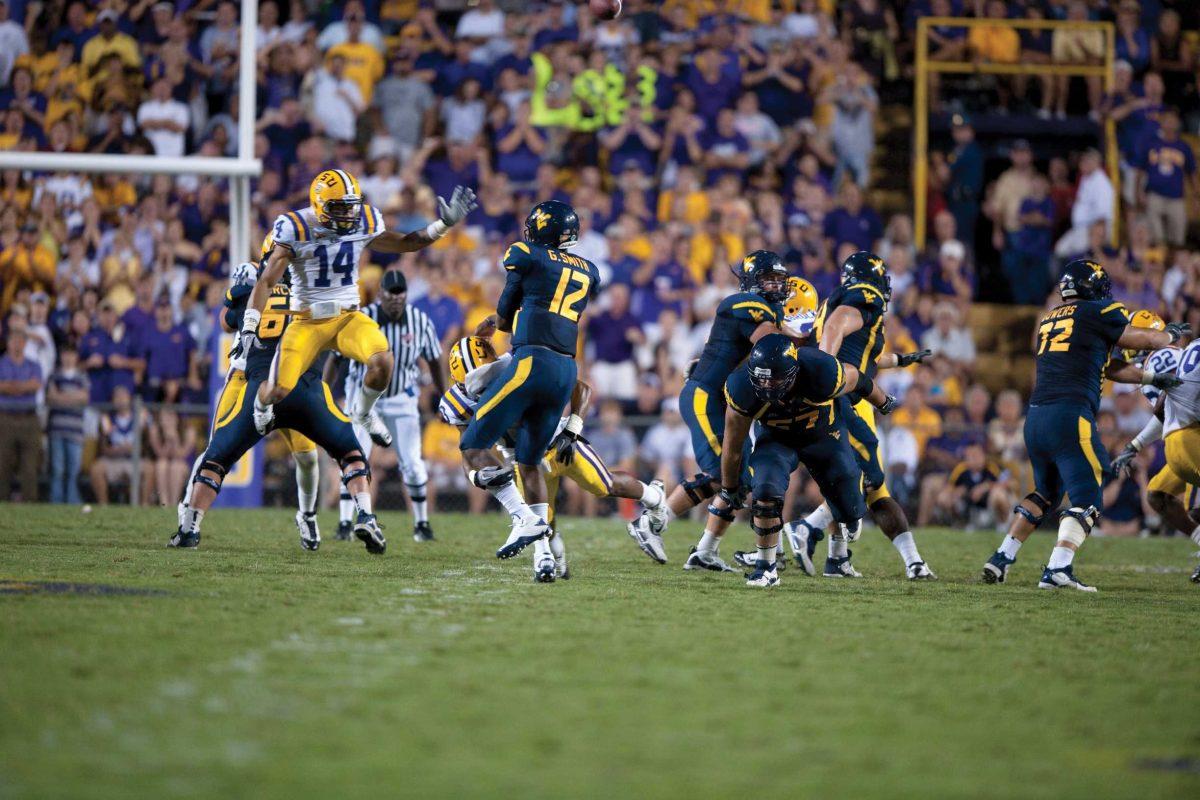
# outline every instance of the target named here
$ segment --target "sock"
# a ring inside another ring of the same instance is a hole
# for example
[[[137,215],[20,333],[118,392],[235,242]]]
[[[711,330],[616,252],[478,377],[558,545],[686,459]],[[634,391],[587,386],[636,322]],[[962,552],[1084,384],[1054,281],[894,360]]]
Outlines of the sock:
[[[549,503],[538,503],[536,504],[530,504],[529,508],[533,515],[543,521],[547,521],[549,514]]]
[[[1049,569],[1060,569],[1071,565],[1076,551],[1069,548],[1056,545],[1052,551],[1048,566]]]
[[[534,516],[530,508],[525,502],[514,481],[496,489],[490,490],[493,495],[510,515],[520,521],[525,521]]]
[[[828,504],[823,504],[802,520],[815,530],[824,531],[833,521],[833,516]]]
[[[183,527],[184,532],[189,533],[199,533],[201,522],[204,516],[205,511],[189,506],[185,513]]]
[[[643,506],[647,508],[656,508],[665,503],[665,492],[658,487],[651,484],[643,483],[640,501]]]
[[[1191,540],[1198,545],[1200,545],[1200,526],[1197,526],[1190,535]]]
[[[353,522],[356,514],[356,506],[352,497],[348,490],[343,486],[339,500],[339,522]]]
[[[200,470],[200,466],[203,460],[204,454],[202,451],[196,458],[193,464],[185,489],[185,493],[181,502],[185,506],[190,506],[196,476]]]
[[[1023,543],[1010,535],[1006,535],[1001,545],[997,550],[1008,558],[1015,560],[1018,552]]]
[[[428,522],[428,505],[426,497],[427,483],[413,484],[406,483],[412,505],[412,509],[415,523]]]
[[[382,391],[374,389],[368,386],[364,385],[359,396],[358,407],[355,413],[357,417],[365,417],[371,412],[375,405],[378,398],[382,395]]]
[[[373,514],[371,497],[369,491],[359,492],[354,494],[354,501],[359,511],[369,515]]]
[[[715,555],[718,551],[719,547],[719,537],[715,536],[712,532],[705,530],[696,547],[698,552],[707,552]]]
[[[828,536],[828,554],[829,558],[844,558],[848,557],[849,553],[848,543],[840,533]]]
[[[760,564],[765,562],[768,566],[768,569],[774,569],[776,562],[776,546],[765,546],[757,546],[758,555],[757,557]]]
[[[563,542],[562,537],[559,533],[555,532],[553,536],[548,539],[550,549],[555,559],[560,560],[565,558],[565,546]]]
[[[892,542],[904,561],[906,566],[916,562],[922,561],[916,546],[914,538],[910,531],[905,531],[893,539]]]
[[[318,456],[315,450],[307,452],[294,454],[296,465],[296,475],[299,511],[310,515],[315,512],[319,486]]]

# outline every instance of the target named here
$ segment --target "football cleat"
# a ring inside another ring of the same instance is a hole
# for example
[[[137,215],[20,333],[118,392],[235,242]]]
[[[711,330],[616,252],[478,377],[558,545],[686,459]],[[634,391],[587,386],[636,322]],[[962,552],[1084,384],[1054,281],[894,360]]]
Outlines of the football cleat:
[[[167,546],[173,548],[198,548],[200,541],[200,536],[199,532],[184,533],[180,527],[167,543]]]
[[[423,521],[415,524],[413,530],[413,539],[417,542],[427,542],[435,540],[434,533],[428,521]]]
[[[319,549],[321,540],[316,514],[308,514],[302,511],[298,511],[295,518],[296,525],[300,533],[300,546],[307,551],[315,551]]]
[[[273,405],[269,405],[260,411],[256,405],[253,409],[252,413],[254,425],[259,434],[264,436],[270,432],[275,420],[275,413]]]
[[[816,570],[812,559],[817,543],[824,538],[824,533],[802,520],[795,523],[785,523],[783,532],[788,543],[792,550],[795,561],[808,576],[816,576]]]
[[[919,561],[906,565],[906,574],[909,581],[935,581],[938,579],[936,575],[924,562]]]
[[[746,575],[746,585],[750,587],[759,587],[768,588],[778,585],[779,580],[775,564],[769,564],[764,561],[758,561],[755,570],[751,573]]]
[[[741,567],[753,570],[757,569],[758,559],[758,553],[755,549],[754,551],[735,551],[733,558],[734,563]],[[781,543],[776,550],[776,558],[775,567],[777,571],[782,571],[786,569],[786,560]]]
[[[649,521],[652,531],[659,536],[664,532],[669,522],[668,506],[666,500],[667,496],[664,483],[660,479],[655,479],[650,482],[650,485],[658,488],[662,494],[663,500],[659,505],[652,507],[647,507],[646,511],[649,516]]]
[[[556,579],[556,564],[554,558],[548,553],[544,554],[534,553],[534,567],[533,578],[534,582],[543,583],[553,583]]]
[[[848,543],[854,543],[860,538],[862,530],[862,521],[858,520],[849,525],[844,524],[840,524],[842,533]]]
[[[683,566],[684,570],[707,570],[717,572],[734,572],[734,569],[725,562],[714,552],[700,551],[693,547]]]
[[[988,584],[1005,583],[1008,569],[1015,563],[1015,558],[1010,558],[1000,551],[995,551],[983,567],[982,574],[983,581]]]
[[[359,414],[352,421],[367,432],[373,444],[379,447],[389,447],[392,443],[392,436],[383,419],[373,410],[366,414]]]
[[[823,577],[834,578],[861,578],[862,574],[857,571],[852,565],[851,560],[852,552],[848,551],[848,556],[840,558],[827,558],[823,573]]]
[[[349,520],[341,520],[339,522],[337,531],[335,535],[335,540],[340,541],[351,541],[352,539],[353,523]]]
[[[1196,569],[1192,574],[1190,580],[1194,583],[1200,583],[1200,565],[1198,565]]]
[[[1085,584],[1077,579],[1073,573],[1073,565],[1055,569],[1045,568],[1037,588],[1045,589],[1071,588],[1086,592],[1097,592],[1096,587]]]
[[[507,559],[516,556],[532,543],[546,537],[550,532],[550,526],[539,518],[526,522],[519,522],[514,517],[514,523],[507,540],[496,552],[496,558],[501,559]]]
[[[643,552],[658,564],[665,564],[668,560],[663,544],[661,535],[655,531],[650,511],[645,511],[636,519],[627,525],[627,531]]]
[[[555,572],[558,578],[564,580],[569,580],[571,577],[569,566],[566,558],[564,555],[563,557],[555,559]]]
[[[385,554],[387,543],[380,526],[375,515],[360,511],[353,527],[353,533],[366,547],[369,554]]]

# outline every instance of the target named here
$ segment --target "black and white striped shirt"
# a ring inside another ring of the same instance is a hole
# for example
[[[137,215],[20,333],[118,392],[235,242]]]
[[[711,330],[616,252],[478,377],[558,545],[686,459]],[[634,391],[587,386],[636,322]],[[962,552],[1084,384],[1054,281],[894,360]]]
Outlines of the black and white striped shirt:
[[[383,397],[392,397],[404,394],[415,396],[420,387],[420,370],[418,359],[423,358],[436,368],[442,354],[441,344],[432,321],[426,313],[407,302],[402,318],[394,320],[383,311],[379,301],[363,307],[362,312],[377,322],[388,341],[395,364],[390,384]],[[347,396],[361,388],[366,369],[365,365],[351,360],[347,380]]]

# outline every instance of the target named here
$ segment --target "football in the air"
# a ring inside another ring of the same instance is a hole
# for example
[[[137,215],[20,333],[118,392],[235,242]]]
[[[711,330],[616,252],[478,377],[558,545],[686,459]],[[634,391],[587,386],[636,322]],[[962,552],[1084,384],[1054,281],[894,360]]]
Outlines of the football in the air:
[[[621,0],[590,0],[589,5],[593,14],[600,19],[605,20],[610,20],[616,18],[620,13],[622,9],[622,4]]]

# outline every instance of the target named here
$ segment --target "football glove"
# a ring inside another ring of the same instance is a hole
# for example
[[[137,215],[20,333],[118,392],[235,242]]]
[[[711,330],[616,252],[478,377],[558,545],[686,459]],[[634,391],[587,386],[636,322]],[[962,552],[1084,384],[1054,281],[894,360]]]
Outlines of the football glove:
[[[741,486],[734,488],[722,487],[707,508],[709,513],[724,520],[732,522],[735,516],[735,512],[743,508],[745,504],[745,494]],[[720,508],[715,501],[721,500],[726,506]]]
[[[451,227],[465,219],[467,215],[477,207],[476,196],[472,189],[456,185],[449,202],[438,196],[439,218],[446,227]]]
[[[257,334],[257,330],[261,319],[261,312],[254,309],[247,309],[244,314],[238,349],[243,358],[247,357],[253,349],[262,348],[262,343]]]
[[[577,444],[582,438],[581,433],[583,426],[583,421],[577,414],[571,414],[564,428],[553,441],[552,446],[556,453],[555,460],[564,465],[570,465],[573,461]]]
[[[232,369],[245,372],[247,363],[247,357],[243,347],[241,338],[240,337],[233,347],[229,355],[229,365]]]
[[[1170,323],[1166,325],[1165,331],[1171,336],[1171,344],[1173,345],[1177,343],[1181,340],[1191,336],[1191,331],[1190,324],[1186,323]]]
[[[917,363],[921,363],[924,359],[929,357],[933,352],[929,349],[924,349],[916,352],[903,354],[897,354],[897,367],[906,367]]]
[[[1150,385],[1161,390],[1169,390],[1178,387],[1184,382],[1175,375],[1168,372],[1163,373],[1151,373],[1149,384]]]
[[[1132,471],[1132,462],[1138,451],[1131,442],[1112,460],[1112,469],[1114,474],[1119,474],[1123,473],[1127,475]]]
[[[880,406],[878,408],[879,413],[884,416],[890,415],[899,405],[898,399],[894,396],[889,394],[890,395],[886,395],[884,403]]]

